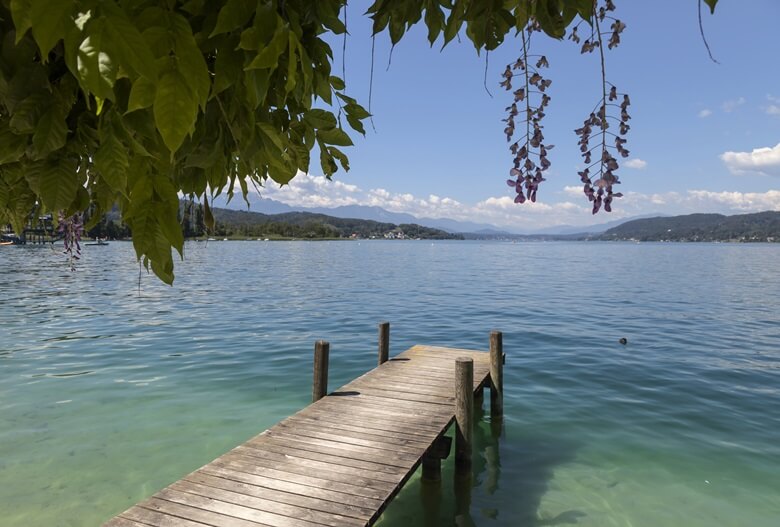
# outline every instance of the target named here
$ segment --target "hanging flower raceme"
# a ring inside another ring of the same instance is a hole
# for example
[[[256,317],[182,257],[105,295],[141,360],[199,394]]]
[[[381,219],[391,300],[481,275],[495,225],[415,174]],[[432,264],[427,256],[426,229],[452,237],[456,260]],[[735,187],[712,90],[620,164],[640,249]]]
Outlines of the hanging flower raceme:
[[[507,117],[502,121],[506,123],[504,132],[510,145],[510,150],[514,157],[507,184],[516,190],[515,203],[523,203],[527,200],[535,203],[539,186],[545,180],[544,173],[551,165],[547,156],[548,152],[554,146],[545,144],[542,121],[545,116],[545,111],[552,98],[545,92],[553,82],[540,73],[540,69],[549,67],[549,62],[546,56],[533,56],[528,54],[532,32],[539,30],[537,25],[532,21],[522,34],[523,54],[514,64],[507,66],[502,76],[504,80],[499,84],[508,91],[512,90],[512,80],[518,76],[524,84],[512,92],[514,99],[512,104],[505,109],[508,113]],[[518,127],[524,132],[520,138],[512,142]],[[529,62],[529,57],[537,60]]]
[[[84,228],[83,217],[81,213],[77,213],[71,216],[67,216],[60,210],[58,217],[58,232],[62,237],[64,245],[64,254],[68,255],[71,271],[75,271],[75,262],[80,259],[81,253],[81,247],[80,243]]]

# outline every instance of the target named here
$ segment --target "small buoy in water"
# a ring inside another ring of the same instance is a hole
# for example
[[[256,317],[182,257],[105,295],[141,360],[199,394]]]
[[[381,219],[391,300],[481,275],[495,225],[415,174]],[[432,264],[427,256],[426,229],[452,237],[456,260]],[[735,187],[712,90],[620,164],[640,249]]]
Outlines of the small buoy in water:
[[[627,340],[625,337],[623,337],[619,339],[620,344],[625,345],[626,345],[628,341]]]

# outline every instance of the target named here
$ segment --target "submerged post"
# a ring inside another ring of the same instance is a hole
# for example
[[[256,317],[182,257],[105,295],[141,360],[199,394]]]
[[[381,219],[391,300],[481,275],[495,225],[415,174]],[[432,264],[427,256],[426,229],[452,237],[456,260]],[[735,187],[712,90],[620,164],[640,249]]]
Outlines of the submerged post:
[[[381,322],[378,327],[379,331],[378,363],[378,365],[381,365],[388,360],[389,356],[390,328],[389,322]]]
[[[315,342],[314,359],[314,369],[312,393],[312,402],[316,402],[327,394],[328,374],[329,348],[329,343],[323,340],[319,340]]]
[[[499,331],[492,331],[490,335],[490,376],[491,398],[491,418],[503,418],[503,346],[502,333]]]
[[[456,419],[455,442],[455,465],[457,474],[471,471],[474,404],[473,389],[473,358],[460,357],[455,360],[455,415]]]

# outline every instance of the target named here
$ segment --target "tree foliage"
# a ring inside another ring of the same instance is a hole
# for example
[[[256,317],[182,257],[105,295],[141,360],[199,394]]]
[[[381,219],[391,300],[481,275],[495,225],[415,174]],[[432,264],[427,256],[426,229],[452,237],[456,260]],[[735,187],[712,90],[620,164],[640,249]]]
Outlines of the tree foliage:
[[[324,37],[347,31],[339,16],[347,0],[0,0],[0,222],[20,226],[31,212],[58,211],[66,217],[89,208],[95,221],[117,204],[123,221],[131,228],[137,257],[167,284],[173,282],[173,249],[182,254],[184,237],[177,217],[180,194],[203,200],[206,225],[213,225],[208,196],[249,192],[247,184],[287,183],[300,171],[309,171],[311,150],[318,146],[322,171],[328,178],[341,167],[348,170],[348,158],[341,149],[352,144],[347,128],[363,134],[368,112],[346,92],[344,80],[331,74],[333,54]],[[510,33],[521,31],[533,20],[548,36],[561,39],[574,20],[592,21],[594,0],[378,0],[367,10],[376,33],[387,32],[395,45],[413,25],[422,21],[427,27],[429,41],[448,43],[463,30],[478,51],[496,49]],[[717,0],[704,0],[713,9]]]

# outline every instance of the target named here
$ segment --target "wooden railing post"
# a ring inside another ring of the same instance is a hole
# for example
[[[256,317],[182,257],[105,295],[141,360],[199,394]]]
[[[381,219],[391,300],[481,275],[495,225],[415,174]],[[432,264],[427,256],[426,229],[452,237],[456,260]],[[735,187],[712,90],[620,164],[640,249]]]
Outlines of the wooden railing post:
[[[455,415],[456,419],[455,442],[455,466],[458,473],[471,472],[474,404],[473,371],[473,359],[468,357],[458,357],[455,362]]]
[[[390,326],[389,322],[381,322],[378,327],[379,331],[378,361],[378,365],[381,365],[388,360],[389,356],[390,330]]]
[[[491,418],[495,418],[499,419],[503,417],[503,363],[504,359],[503,352],[503,344],[502,333],[499,331],[492,331],[490,335],[490,376],[491,398]]]
[[[316,402],[327,394],[328,377],[329,343],[323,340],[319,340],[315,342],[314,357],[314,369],[312,393],[312,402]]]

